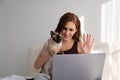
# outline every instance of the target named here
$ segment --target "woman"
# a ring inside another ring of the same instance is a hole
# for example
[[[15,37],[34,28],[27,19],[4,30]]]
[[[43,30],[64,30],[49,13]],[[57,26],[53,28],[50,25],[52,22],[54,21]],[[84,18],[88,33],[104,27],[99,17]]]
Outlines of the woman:
[[[93,41],[95,40],[92,39],[90,34],[84,35],[83,36],[83,41],[82,38],[81,29],[80,22],[77,16],[73,13],[67,12],[69,13],[64,14],[60,19],[57,27],[55,31],[62,34],[63,38],[62,44],[63,42],[62,50],[63,50],[65,54],[76,53],[89,53],[91,50],[93,45]],[[73,48],[74,48],[74,50],[70,50]]]
[[[58,49],[54,49],[54,52],[58,54],[62,54],[60,53],[59,52],[61,49],[63,53],[66,54],[79,54],[86,53],[90,53],[91,50],[93,45],[94,40],[92,39],[90,34],[83,35],[83,37],[82,39],[81,28],[79,18],[73,13],[69,12],[67,13],[66,13],[62,16],[61,17],[59,21],[56,30],[55,28],[55,32],[57,32],[61,34],[63,39],[62,40],[62,48]],[[51,57],[51,53],[47,51],[46,52],[41,54],[41,52],[39,55],[36,60],[34,65],[35,69],[39,69],[41,67],[47,62],[48,62]]]

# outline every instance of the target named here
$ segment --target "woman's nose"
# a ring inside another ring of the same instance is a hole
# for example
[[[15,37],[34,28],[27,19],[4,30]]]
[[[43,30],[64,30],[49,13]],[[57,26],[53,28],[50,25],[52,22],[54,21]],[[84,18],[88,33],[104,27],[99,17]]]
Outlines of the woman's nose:
[[[66,30],[66,35],[69,35],[69,30]]]

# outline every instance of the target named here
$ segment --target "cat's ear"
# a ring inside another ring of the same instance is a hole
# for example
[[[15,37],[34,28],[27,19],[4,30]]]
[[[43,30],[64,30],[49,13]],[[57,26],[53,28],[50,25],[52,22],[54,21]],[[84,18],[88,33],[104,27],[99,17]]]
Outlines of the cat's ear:
[[[53,31],[50,31],[51,37],[55,34]]]

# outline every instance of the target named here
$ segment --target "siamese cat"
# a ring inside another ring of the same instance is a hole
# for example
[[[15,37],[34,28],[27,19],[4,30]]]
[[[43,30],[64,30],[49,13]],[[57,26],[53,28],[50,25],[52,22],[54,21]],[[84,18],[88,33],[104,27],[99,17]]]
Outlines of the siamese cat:
[[[51,31],[50,32],[51,36],[47,41],[45,44],[43,49],[42,52],[44,55],[44,49],[46,52],[46,50],[50,52],[51,53],[51,57],[50,57],[48,61],[47,59],[47,62],[43,65],[42,70],[43,73],[50,75],[52,74],[52,59],[53,55],[54,55],[58,54],[56,53],[61,51],[62,43],[62,38],[61,34]],[[58,49],[60,50],[58,51],[56,52],[53,50]]]
[[[49,79],[47,80],[51,80],[52,76],[52,61],[53,55],[54,55],[58,54],[56,53],[61,51],[62,43],[62,38],[61,34],[51,31],[50,32],[51,37],[46,41],[42,50],[40,54],[46,54],[46,50],[48,52],[50,52],[51,56],[45,63],[42,67],[41,69],[41,73],[40,73],[33,78],[29,79],[26,80],[40,80],[37,78],[41,78],[39,79],[44,78],[48,78],[45,80]],[[58,49],[60,50],[58,51],[56,52],[53,50]]]

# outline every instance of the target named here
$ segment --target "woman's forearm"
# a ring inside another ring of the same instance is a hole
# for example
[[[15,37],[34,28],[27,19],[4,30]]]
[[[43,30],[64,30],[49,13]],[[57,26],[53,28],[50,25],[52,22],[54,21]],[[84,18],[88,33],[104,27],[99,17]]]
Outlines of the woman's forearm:
[[[34,68],[37,69],[38,69],[44,65],[44,64],[50,57],[51,56],[49,52],[45,52],[43,53],[44,54],[40,53],[36,60],[34,64]]]

